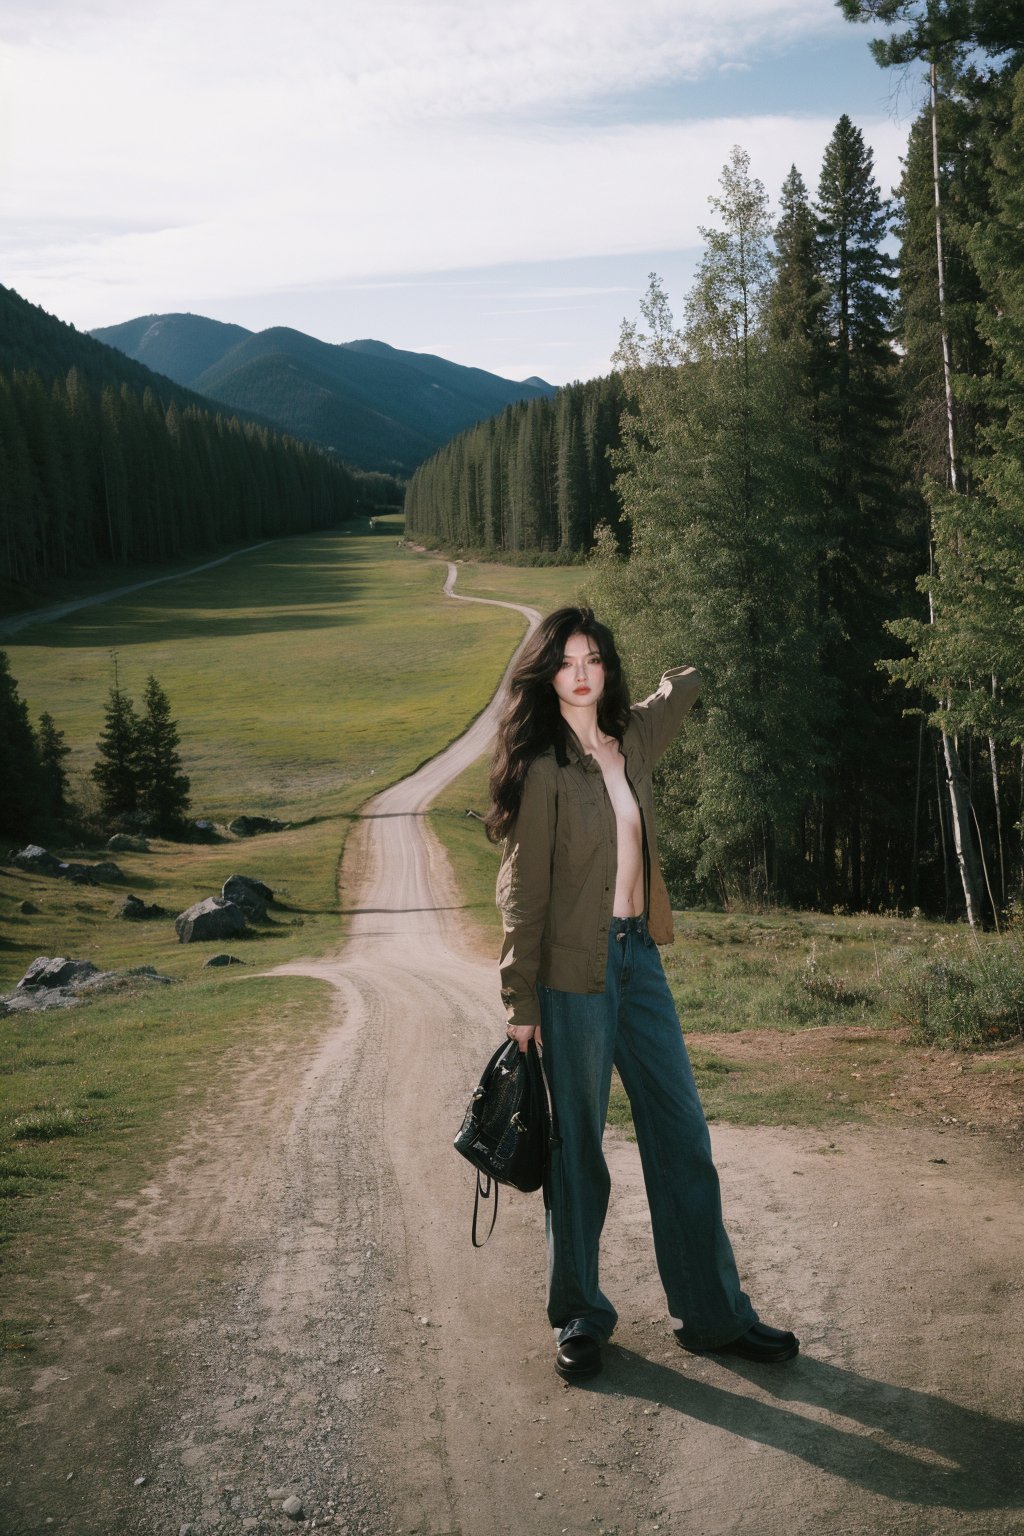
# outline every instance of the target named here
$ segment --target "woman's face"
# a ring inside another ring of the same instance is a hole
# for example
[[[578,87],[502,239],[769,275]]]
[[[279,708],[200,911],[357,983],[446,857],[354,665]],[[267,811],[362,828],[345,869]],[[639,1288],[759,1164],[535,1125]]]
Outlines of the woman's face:
[[[604,690],[605,672],[599,649],[593,640],[583,634],[573,634],[565,643],[562,662],[552,681],[563,715],[569,709],[596,705]]]

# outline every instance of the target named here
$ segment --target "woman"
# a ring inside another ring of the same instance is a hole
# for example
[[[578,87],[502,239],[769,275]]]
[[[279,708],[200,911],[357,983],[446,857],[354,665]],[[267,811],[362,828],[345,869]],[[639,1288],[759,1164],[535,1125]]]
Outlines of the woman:
[[[569,1381],[588,1379],[601,1369],[601,1349],[618,1317],[599,1285],[597,1254],[611,1186],[601,1146],[614,1064],[630,1100],[651,1212],[658,1266],[681,1347],[699,1353],[728,1353],[759,1361],[783,1361],[798,1353],[794,1334],[762,1325],[741,1286],[725,1228],[708,1132],[656,944],[672,940],[672,912],[658,863],[651,774],[699,692],[700,678],[692,666],[667,671],[657,692],[631,709],[612,635],[585,606],[552,612],[537,628],[514,670],[492,765],[488,835],[504,844],[496,895],[505,927],[500,967],[508,1033],[524,1051],[531,1037],[542,1047],[561,1142],[553,1148],[548,1236],[548,1317],[557,1334],[556,1372]]]

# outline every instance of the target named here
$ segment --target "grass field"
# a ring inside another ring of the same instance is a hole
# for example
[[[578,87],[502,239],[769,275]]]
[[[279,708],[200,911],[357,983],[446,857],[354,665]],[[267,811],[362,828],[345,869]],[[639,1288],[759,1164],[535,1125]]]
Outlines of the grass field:
[[[661,950],[665,969],[689,1043],[695,1073],[709,1119],[734,1123],[815,1126],[903,1117],[1019,1131],[1024,1085],[1024,1045],[994,1041],[991,1049],[952,1050],[922,1040],[917,1015],[906,999],[906,966],[947,968],[972,958],[976,942],[961,930],[923,919],[778,911],[764,913],[676,912],[676,943]],[[499,853],[487,841],[479,818],[487,807],[487,761],[481,760],[460,776],[434,804],[431,823],[447,849],[464,896],[466,919],[481,955],[496,957],[502,928],[493,900]],[[613,1087],[609,1120],[631,1131],[629,1103],[617,1082]],[[994,961],[1006,955],[1005,940],[985,936],[981,952]]]
[[[61,1216],[93,1189],[154,1153],[170,1130],[165,1111],[177,1092],[213,1093],[229,1063],[283,1022],[282,1041],[314,1032],[326,1017],[326,988],[296,978],[259,980],[253,973],[298,954],[317,955],[338,942],[345,926],[337,891],[337,865],[353,815],[368,796],[409,772],[458,734],[485,705],[523,628],[516,614],[451,602],[442,595],[443,566],[397,549],[392,538],[343,532],[279,541],[223,565],[21,632],[4,647],[33,717],[47,709],[67,735],[73,776],[85,790],[116,652],[121,687],[138,698],[149,671],[167,688],[180,729],[195,813],[224,823],[239,812],[267,813],[292,824],[286,833],[206,846],[154,842],[148,855],[118,855],[126,885],[85,888],[0,867],[0,987],[10,989],[36,955],[67,955],[119,970],[149,964],[176,981],[170,988],[139,985],[76,1009],[7,1017],[0,1032],[0,1189],[8,1233]],[[274,888],[281,903],[270,923],[229,948],[247,964],[221,971],[203,969],[210,946],[178,944],[171,918],[138,924],[119,921],[113,914],[129,890],[173,913],[211,893],[235,871],[255,875]],[[63,854],[95,859],[100,849],[53,848]],[[18,910],[26,899],[40,910],[28,916]]]
[[[74,773],[85,788],[116,653],[121,686],[138,698],[149,671],[163,682],[180,725],[195,814],[225,822],[238,812],[270,813],[292,825],[270,837],[195,847],[155,841],[149,855],[119,855],[125,886],[78,887],[0,866],[0,987],[10,988],[35,956],[65,954],[117,969],[149,964],[175,980],[169,988],[137,984],[73,1010],[8,1017],[0,1026],[0,1220],[20,1263],[46,1268],[53,1250],[102,1198],[135,1182],[178,1134],[180,1103],[201,1114],[254,1056],[308,1049],[328,1019],[326,988],[305,978],[261,978],[258,972],[296,954],[318,955],[337,943],[345,928],[337,890],[337,865],[352,818],[369,795],[412,770],[457,735],[485,704],[523,628],[515,613],[449,602],[441,593],[443,566],[397,547],[393,536],[346,532],[277,542],[219,566],[23,632],[5,645],[33,717],[48,709],[68,735]],[[1019,1047],[969,1053],[916,1047],[885,970],[894,951],[952,954],[960,939],[939,925],[905,920],[780,912],[767,914],[680,913],[677,944],[664,952],[710,1117],[816,1125],[900,1113],[982,1124],[1018,1117],[1024,1058]],[[209,947],[178,945],[171,918],[131,925],[112,915],[129,890],[176,913],[238,871],[263,878],[280,897],[271,922],[231,948],[247,965],[217,972],[203,969]],[[493,902],[497,855],[467,810],[485,810],[487,763],[481,759],[441,796],[431,816],[463,887],[466,921],[483,954],[496,954],[499,928]],[[551,608],[576,597],[579,569],[493,567],[469,561],[460,564],[459,591]],[[611,1118],[628,1126],[628,1106],[617,1092]],[[100,849],[54,851],[89,859]]]

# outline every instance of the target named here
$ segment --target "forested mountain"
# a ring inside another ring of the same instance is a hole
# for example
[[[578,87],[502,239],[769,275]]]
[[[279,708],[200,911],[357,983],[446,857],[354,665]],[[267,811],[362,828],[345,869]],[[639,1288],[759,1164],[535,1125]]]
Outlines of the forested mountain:
[[[574,554],[590,549],[598,524],[618,525],[620,510],[609,451],[618,446],[625,398],[620,377],[615,376],[560,388],[554,398],[519,403],[456,437],[415,472],[406,491],[406,533],[454,548],[518,553],[535,551]]]
[[[10,374],[13,370],[36,372],[45,381],[66,376],[70,368],[76,368],[83,381],[100,389],[104,384],[125,385],[141,394],[148,387],[157,389],[163,403],[209,410],[210,402],[169,376],[158,377],[150,367],[136,361],[24,299],[13,290],[0,285],[0,371]]]
[[[142,316],[119,325],[94,329],[90,334],[96,339],[181,384],[192,388],[202,373],[217,363],[232,347],[252,334],[243,327],[193,315],[168,314],[161,316]]]
[[[260,425],[215,413],[204,399],[78,332],[6,289],[0,289],[0,580],[28,590],[53,575],[68,575],[96,565],[170,560],[221,543],[330,526],[389,500],[397,487],[385,477],[349,470],[328,452]]]
[[[435,356],[398,350],[373,339],[332,345],[293,329],[278,327],[256,333],[193,315],[174,314],[145,317],[92,332],[95,337],[219,403],[257,414],[291,434],[329,446],[351,464],[406,474],[457,432],[497,412],[514,400],[547,397],[552,388],[536,378],[518,384],[478,369],[462,367]]]

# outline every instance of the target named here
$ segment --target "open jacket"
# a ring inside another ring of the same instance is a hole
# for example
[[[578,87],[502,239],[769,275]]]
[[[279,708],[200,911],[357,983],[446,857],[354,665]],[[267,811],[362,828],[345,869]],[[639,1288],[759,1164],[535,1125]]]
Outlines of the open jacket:
[[[540,1022],[537,983],[560,990],[593,994],[603,992],[617,865],[617,822],[599,765],[569,730],[566,766],[559,766],[553,745],[534,759],[527,771],[517,819],[503,845],[496,895],[503,922],[504,937],[500,959],[501,993],[509,1024],[536,1026]],[[666,672],[656,693],[632,708],[621,746],[627,779],[640,808],[643,846],[645,909],[650,935],[660,944],[671,942],[673,933],[671,906],[658,863],[652,780],[652,768],[676,734],[702,683],[694,667],[679,667]]]

